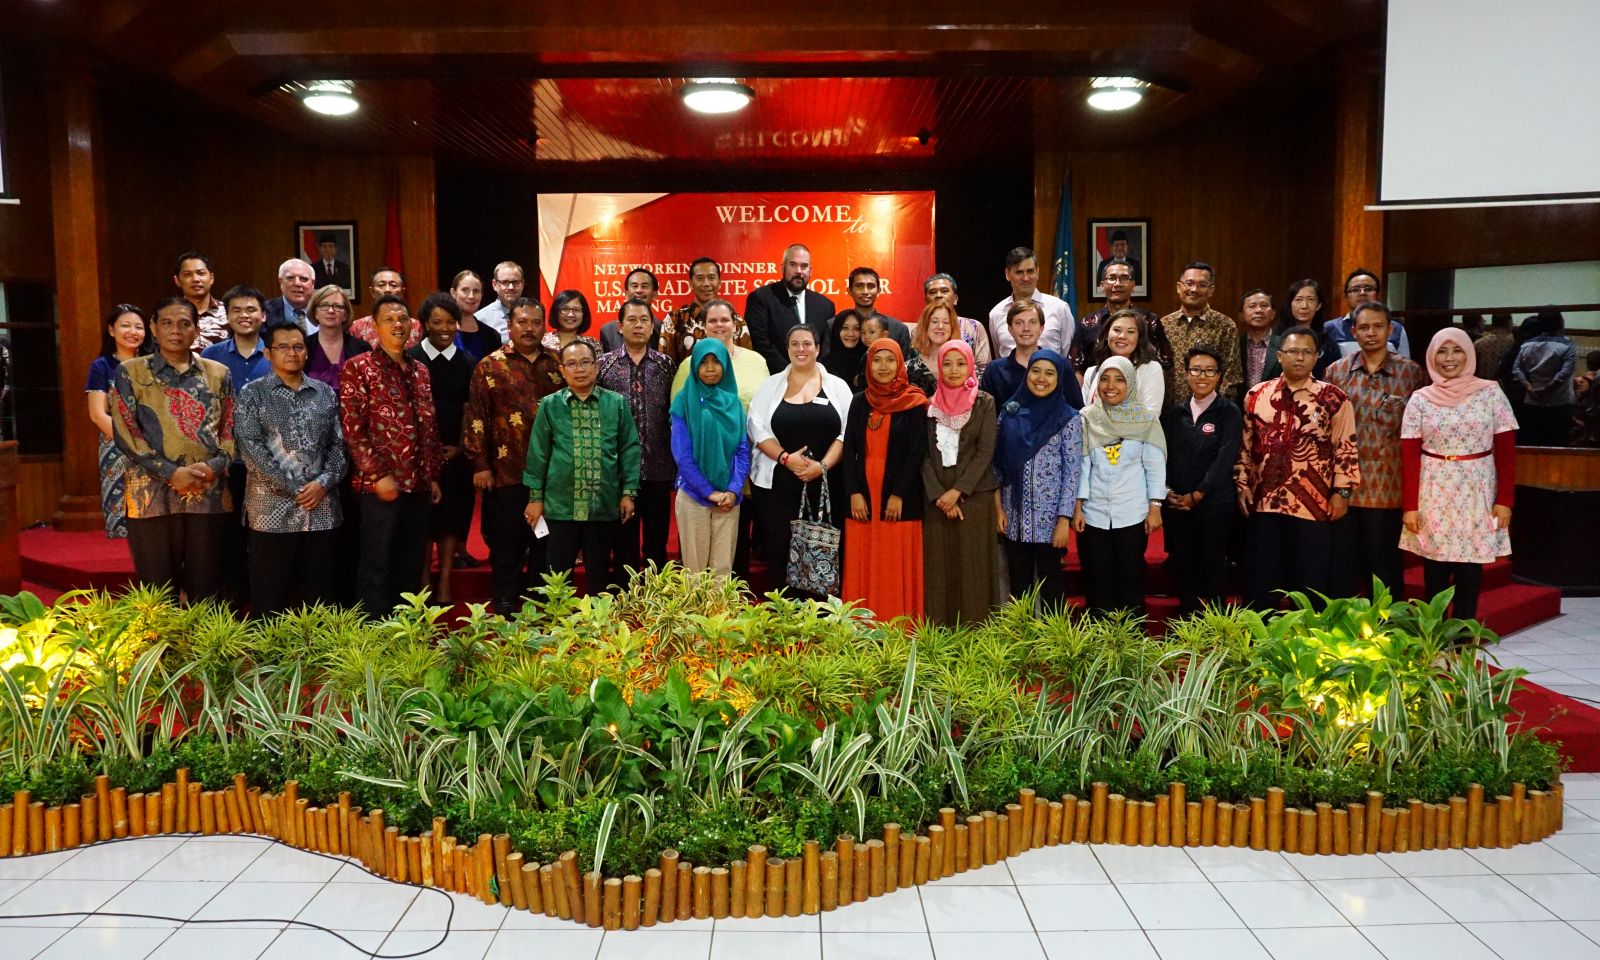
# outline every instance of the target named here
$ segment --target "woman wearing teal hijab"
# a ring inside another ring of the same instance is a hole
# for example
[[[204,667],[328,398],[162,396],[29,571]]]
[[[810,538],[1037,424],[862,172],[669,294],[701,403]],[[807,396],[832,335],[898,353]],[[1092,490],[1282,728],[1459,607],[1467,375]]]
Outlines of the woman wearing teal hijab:
[[[745,419],[727,347],[718,339],[708,337],[695,342],[689,361],[689,374],[683,390],[671,402],[671,449],[678,471],[675,509],[682,565],[689,570],[710,569],[724,577],[731,574],[737,535],[738,511],[749,470],[750,448]]]

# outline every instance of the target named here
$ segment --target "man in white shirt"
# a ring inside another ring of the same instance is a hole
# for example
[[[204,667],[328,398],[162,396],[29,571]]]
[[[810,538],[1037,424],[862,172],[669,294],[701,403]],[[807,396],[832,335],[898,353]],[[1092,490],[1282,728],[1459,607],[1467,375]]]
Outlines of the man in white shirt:
[[[1005,275],[1012,288],[1012,294],[995,305],[989,313],[989,328],[994,344],[994,356],[1006,356],[1016,347],[1006,323],[1007,310],[1014,301],[1031,300],[1040,305],[1044,316],[1044,328],[1038,347],[1050,349],[1064,356],[1075,335],[1075,320],[1070,307],[1062,299],[1037,290],[1038,268],[1034,252],[1028,247],[1017,247],[1008,252],[1005,259]]]
[[[518,264],[510,260],[498,263],[493,271],[492,284],[497,299],[479,309],[475,315],[478,322],[486,324],[500,333],[503,342],[509,342],[509,329],[508,320],[512,307],[523,294],[525,279],[523,268]]]

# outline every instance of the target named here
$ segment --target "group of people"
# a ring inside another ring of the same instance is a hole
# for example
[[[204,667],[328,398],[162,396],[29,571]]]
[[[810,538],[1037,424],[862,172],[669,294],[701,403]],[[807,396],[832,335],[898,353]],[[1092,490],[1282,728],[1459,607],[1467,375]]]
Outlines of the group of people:
[[[846,310],[814,291],[810,250],[796,243],[782,253],[782,278],[750,294],[742,316],[720,293],[720,264],[706,256],[690,265],[691,302],[658,315],[656,276],[633,269],[616,316],[598,324],[582,291],[560,290],[546,312],[513,261],[496,264],[488,303],[478,274],[465,270],[410,311],[401,274],[382,267],[371,276],[371,314],[354,319],[349,295],[297,258],[280,265],[278,297],[241,285],[213,298],[210,261],[193,251],[177,259],[174,295],[148,313],[128,303],[113,308],[88,383],[90,416],[98,428],[107,534],[127,536],[139,580],[170,584],[192,599],[221,596],[263,614],[322,599],[356,603],[376,616],[428,581],[434,553],[444,600],[480,496],[495,610],[513,612],[543,570],[573,571],[581,554],[587,590],[608,590],[645,563],[665,563],[673,524],[684,566],[749,577],[752,546],[765,558],[773,588],[818,589],[815,577],[791,580],[796,565],[835,567],[828,589],[887,618],[906,616],[943,624],[980,619],[1006,597],[1035,592],[1046,609],[1066,604],[1065,555],[1075,538],[1090,610],[1141,610],[1148,536],[1162,526],[1186,612],[1229,596],[1229,559],[1243,563],[1246,601],[1266,609],[1287,589],[1359,594],[1375,576],[1399,590],[1402,548],[1422,557],[1429,591],[1455,583],[1457,615],[1473,616],[1481,565],[1508,553],[1515,418],[1501,389],[1475,374],[1474,342],[1459,328],[1440,331],[1418,365],[1370,270],[1345,279],[1346,315],[1321,323],[1321,287],[1307,279],[1289,287],[1283,324],[1265,289],[1245,294],[1238,323],[1211,305],[1216,272],[1201,261],[1185,265],[1174,288],[1180,308],[1161,318],[1132,305],[1133,265],[1113,259],[1099,272],[1106,305],[1085,318],[1037,287],[1038,261],[1026,247],[1008,252],[1003,269],[1012,291],[981,320],[960,316],[956,279],[941,272],[926,279],[920,315],[908,323],[877,310],[882,278],[869,266],[850,271]]]

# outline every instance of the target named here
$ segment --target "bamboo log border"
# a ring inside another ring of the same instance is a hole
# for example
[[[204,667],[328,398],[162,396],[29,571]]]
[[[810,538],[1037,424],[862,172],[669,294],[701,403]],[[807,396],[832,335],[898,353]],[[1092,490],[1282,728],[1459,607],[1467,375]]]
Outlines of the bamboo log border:
[[[541,864],[512,849],[508,834],[457,839],[441,816],[420,836],[402,836],[379,809],[363,811],[346,792],[325,807],[311,807],[291,779],[278,793],[247,786],[244,774],[208,790],[181,768],[159,791],[130,794],[101,776],[79,802],[47,807],[23,789],[0,807],[0,858],[68,850],[105,840],[165,834],[257,834],[309,851],[347,856],[392,881],[472,895],[481,901],[609,930],[634,929],[693,919],[813,915],[1007,860],[1035,848],[1075,843],[1189,847],[1212,846],[1329,856],[1449,849],[1504,848],[1542,841],[1562,828],[1564,787],[1558,780],[1541,792],[1514,783],[1509,794],[1489,798],[1479,783],[1445,803],[1389,802],[1376,790],[1345,806],[1288,807],[1279,787],[1240,803],[1219,802],[1213,795],[1190,801],[1181,782],[1152,800],[1130,800],[1096,781],[1085,799],[1068,793],[1057,801],[1023,788],[1016,802],[963,816],[948,806],[919,834],[892,822],[866,842],[842,835],[830,850],[807,840],[799,857],[779,858],[758,844],[727,866],[692,865],[672,849],[661,852],[658,868],[620,878],[582,872],[574,850]]]

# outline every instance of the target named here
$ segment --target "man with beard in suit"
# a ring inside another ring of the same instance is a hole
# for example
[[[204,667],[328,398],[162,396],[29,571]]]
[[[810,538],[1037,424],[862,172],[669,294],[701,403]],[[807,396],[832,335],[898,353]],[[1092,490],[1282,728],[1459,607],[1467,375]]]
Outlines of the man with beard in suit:
[[[826,343],[835,306],[828,298],[807,288],[812,274],[811,252],[802,244],[793,244],[784,250],[782,258],[782,279],[761,287],[750,294],[746,304],[745,319],[754,347],[764,358],[771,373],[781,372],[789,364],[786,349],[788,331],[797,324],[804,324],[815,331],[817,343]]]

